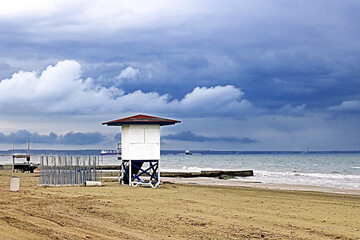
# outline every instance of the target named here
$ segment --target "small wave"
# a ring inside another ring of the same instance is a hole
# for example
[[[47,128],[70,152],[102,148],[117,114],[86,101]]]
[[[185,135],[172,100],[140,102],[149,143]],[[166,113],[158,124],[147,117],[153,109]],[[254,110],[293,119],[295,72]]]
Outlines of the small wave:
[[[360,180],[360,175],[340,174],[318,173],[307,173],[281,172],[259,171],[254,171],[254,175],[253,180],[257,180],[266,183],[296,184],[331,187],[347,189],[358,189],[359,184]]]
[[[350,167],[353,169],[360,169],[360,167]]]
[[[304,173],[295,172],[297,173],[291,172],[281,172],[259,171],[253,171],[255,172],[259,175],[264,176],[276,176],[280,177],[281,176],[285,177],[298,176],[308,177],[319,178],[323,178],[342,179],[346,178],[351,179],[360,179],[360,175],[345,174],[331,173],[332,174],[326,173],[310,173],[302,172]]]

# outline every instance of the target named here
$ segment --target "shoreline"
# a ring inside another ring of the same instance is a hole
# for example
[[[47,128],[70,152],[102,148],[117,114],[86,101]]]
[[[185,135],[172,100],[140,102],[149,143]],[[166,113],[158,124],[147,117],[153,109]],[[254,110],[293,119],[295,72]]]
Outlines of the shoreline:
[[[165,169],[160,173],[164,173],[165,176],[161,176],[162,181],[171,183],[190,184],[213,186],[219,186],[246,187],[266,189],[297,191],[302,191],[319,192],[343,194],[360,195],[360,188],[356,189],[352,188],[343,188],[330,186],[330,187],[311,184],[276,183],[265,183],[256,179],[248,179],[247,175],[243,175],[246,177],[238,178],[231,178],[234,172],[239,172],[248,174],[248,172],[253,172],[253,170],[216,170],[190,171],[186,171],[182,169]],[[215,173],[220,172],[220,175],[227,175],[227,172],[233,172],[229,175],[230,179],[220,179],[208,174],[201,174],[204,172]],[[104,173],[110,174],[114,177],[113,172],[119,172],[115,167],[120,167],[113,165],[105,165]],[[0,164],[0,171],[7,170],[11,170],[11,164]]]
[[[342,194],[360,195],[360,190],[352,189],[343,189],[331,187],[316,186],[312,185],[290,184],[266,183],[259,182],[253,181],[247,181],[246,178],[242,179],[226,179],[228,180],[213,178],[206,177],[194,178],[179,178],[165,177],[161,177],[161,180],[165,183],[167,182],[177,184],[201,185],[204,186],[212,186],[235,187],[244,187],[265,189],[276,190],[296,191],[315,192]]]
[[[243,187],[260,189],[271,190],[297,191],[302,192],[313,192],[326,193],[339,194],[360,195],[360,190],[352,189],[343,189],[331,187],[316,186],[312,185],[290,184],[266,183],[259,182],[255,181],[249,181],[245,179],[227,179],[227,180],[209,177],[193,177],[195,178],[187,177],[161,177],[162,184],[166,184],[168,183],[172,184],[193,185],[205,186],[234,187]],[[117,179],[117,176],[110,176],[102,178],[107,180],[105,181],[113,180]]]

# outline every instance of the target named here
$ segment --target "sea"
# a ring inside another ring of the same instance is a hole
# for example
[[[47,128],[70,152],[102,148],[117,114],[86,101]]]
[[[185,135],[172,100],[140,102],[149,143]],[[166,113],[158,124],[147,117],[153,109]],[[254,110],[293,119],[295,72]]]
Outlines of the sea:
[[[245,178],[250,181],[266,183],[306,185],[328,187],[343,189],[351,189],[360,190],[360,151],[352,152],[265,152],[261,151],[255,152],[227,151],[193,151],[191,155],[185,155],[183,151],[161,151],[160,171],[179,171],[198,172],[204,170],[254,170],[254,176]],[[100,150],[37,150],[29,153],[32,154],[31,161],[34,163],[39,163],[40,156],[49,154],[58,155],[100,155]],[[101,163],[105,165],[117,165],[121,163],[116,156],[100,156]],[[0,151],[0,165],[12,164],[12,156],[3,156],[11,151]]]

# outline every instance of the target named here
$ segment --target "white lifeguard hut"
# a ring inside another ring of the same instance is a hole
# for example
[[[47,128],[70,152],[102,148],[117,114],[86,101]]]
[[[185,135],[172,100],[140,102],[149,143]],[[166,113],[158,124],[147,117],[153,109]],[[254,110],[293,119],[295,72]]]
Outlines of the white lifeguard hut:
[[[172,125],[180,122],[181,121],[169,119],[145,115],[140,115],[142,114],[102,123],[103,125],[112,126],[121,126],[121,146],[122,152],[121,163],[121,167],[119,175],[119,184],[127,184],[131,186],[145,185],[147,184],[154,188],[159,186],[160,182],[160,173],[159,169],[160,159],[160,126]]]

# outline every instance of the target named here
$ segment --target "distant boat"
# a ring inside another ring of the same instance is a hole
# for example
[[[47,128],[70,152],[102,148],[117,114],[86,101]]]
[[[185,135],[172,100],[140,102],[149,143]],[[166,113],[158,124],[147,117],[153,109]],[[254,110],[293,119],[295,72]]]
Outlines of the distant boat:
[[[192,155],[192,153],[188,150],[186,150],[185,153],[185,155]]]
[[[306,149],[303,153],[307,154],[311,151],[309,151],[309,147],[306,147]]]
[[[121,156],[121,143],[118,143],[117,145],[117,149],[115,150],[107,150],[105,149],[101,151],[101,155],[116,155]]]
[[[120,153],[116,150],[102,150],[101,153],[101,155],[119,155],[122,153]]]

